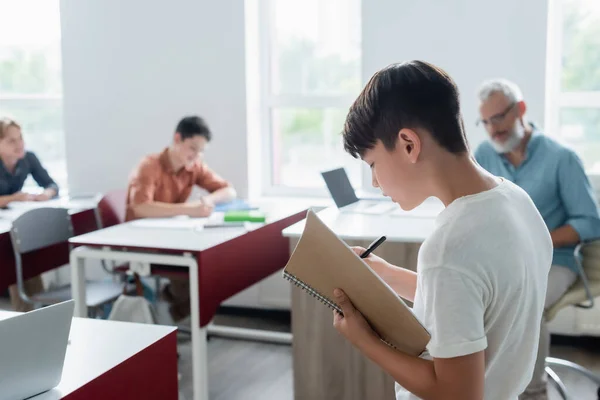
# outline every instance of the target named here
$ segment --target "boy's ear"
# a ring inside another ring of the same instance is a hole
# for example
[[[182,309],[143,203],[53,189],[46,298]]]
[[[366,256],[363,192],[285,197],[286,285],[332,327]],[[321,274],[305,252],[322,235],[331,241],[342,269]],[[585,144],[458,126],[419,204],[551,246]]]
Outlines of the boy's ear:
[[[181,143],[182,141],[182,137],[180,133],[179,132],[175,132],[173,139],[174,143],[177,144]]]
[[[396,146],[396,150],[399,151],[405,155],[410,163],[416,163],[421,150],[421,141],[419,136],[414,130],[405,128],[399,131],[398,136],[398,140]]]

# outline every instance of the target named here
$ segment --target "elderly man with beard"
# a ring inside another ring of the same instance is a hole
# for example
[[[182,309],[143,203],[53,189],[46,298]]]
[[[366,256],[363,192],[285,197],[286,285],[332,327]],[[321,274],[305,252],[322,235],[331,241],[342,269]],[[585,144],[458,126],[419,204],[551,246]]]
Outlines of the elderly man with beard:
[[[475,152],[476,161],[492,174],[503,177],[518,185],[528,193],[542,216],[551,234],[554,249],[553,264],[549,272],[545,308],[552,306],[578,278],[573,251],[578,242],[600,237],[600,221],[597,203],[580,159],[575,152],[542,133],[539,127],[525,118],[526,108],[520,88],[512,82],[502,79],[486,81],[479,90],[480,118],[479,123],[485,127],[489,135],[489,140],[481,144]],[[520,399],[543,400],[547,399],[544,363],[549,351],[550,337],[544,318],[542,320],[537,360],[532,380]]]

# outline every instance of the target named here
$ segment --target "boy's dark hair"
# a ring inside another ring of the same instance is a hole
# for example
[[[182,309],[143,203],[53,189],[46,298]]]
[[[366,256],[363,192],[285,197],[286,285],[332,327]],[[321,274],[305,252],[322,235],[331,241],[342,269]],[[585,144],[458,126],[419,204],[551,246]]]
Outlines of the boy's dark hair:
[[[468,145],[460,112],[458,88],[448,74],[434,65],[421,61],[410,61],[405,63],[393,64],[376,73],[370,80],[350,109],[343,129],[344,149],[355,158],[362,157],[366,151],[373,148],[379,138],[387,150],[394,150],[399,131],[404,128],[421,128],[427,130],[438,144],[451,153],[463,153],[468,151]]]
[[[176,132],[180,133],[182,140],[188,139],[198,135],[203,136],[209,141],[211,140],[212,136],[207,124],[201,117],[195,116],[188,116],[181,119],[176,128]]]

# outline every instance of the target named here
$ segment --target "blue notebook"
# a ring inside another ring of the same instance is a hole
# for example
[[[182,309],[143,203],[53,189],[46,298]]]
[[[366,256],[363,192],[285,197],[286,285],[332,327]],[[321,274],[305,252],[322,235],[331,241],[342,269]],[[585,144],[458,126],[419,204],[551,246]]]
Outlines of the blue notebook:
[[[258,209],[258,207],[252,206],[242,199],[236,199],[230,202],[215,205],[214,211],[218,212],[237,211],[253,210]]]

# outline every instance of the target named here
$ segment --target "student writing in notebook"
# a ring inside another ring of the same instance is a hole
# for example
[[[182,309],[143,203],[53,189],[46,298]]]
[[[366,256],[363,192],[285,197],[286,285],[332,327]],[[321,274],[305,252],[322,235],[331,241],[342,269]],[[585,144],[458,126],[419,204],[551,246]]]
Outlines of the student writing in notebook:
[[[457,399],[516,400],[526,387],[533,373],[548,275],[552,259],[552,243],[546,225],[529,196],[517,186],[482,169],[470,155],[460,110],[458,89],[452,79],[440,68],[421,61],[390,65],[374,75],[350,109],[343,132],[345,149],[353,156],[362,158],[372,169],[372,183],[406,210],[412,210],[430,196],[438,197],[446,207],[437,218],[435,230],[423,244],[419,253],[417,273],[392,265],[372,254],[364,261],[402,297],[414,303],[413,311],[432,335],[426,353],[414,358],[382,343],[341,289],[336,289],[336,300],[344,313],[334,313],[334,325],[355,347],[395,378],[397,399]],[[359,254],[365,249],[354,249]]]
[[[216,204],[229,201],[236,197],[236,192],[231,184],[211,169],[203,159],[204,152],[213,136],[205,120],[197,116],[187,116],[180,120],[173,134],[171,144],[159,153],[146,156],[133,171],[128,184],[126,221],[142,218],[169,217],[184,215],[195,217],[208,217]],[[189,277],[176,274],[171,277],[170,282],[163,290],[163,298],[170,304],[169,311],[172,318],[176,322],[188,316],[190,312],[189,289]],[[209,192],[198,201],[187,201],[195,185]]]

